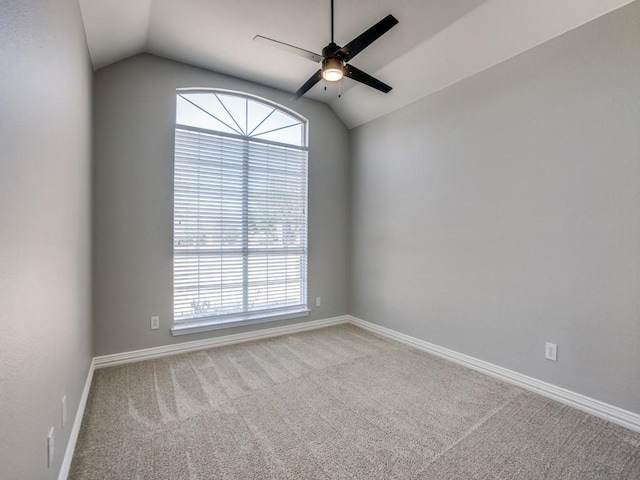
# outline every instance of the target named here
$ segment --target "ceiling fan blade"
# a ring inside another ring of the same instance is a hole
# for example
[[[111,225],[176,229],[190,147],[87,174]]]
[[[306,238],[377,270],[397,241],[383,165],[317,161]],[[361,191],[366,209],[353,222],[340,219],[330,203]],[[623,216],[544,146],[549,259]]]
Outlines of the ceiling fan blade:
[[[343,55],[346,62],[350,60],[398,23],[398,20],[390,14],[350,42],[339,50]]]
[[[389,86],[368,74],[360,70],[353,66],[349,65],[345,65],[344,70],[345,76],[359,82],[385,93],[387,93],[393,89]]]
[[[312,77],[308,79],[302,87],[296,92],[292,98],[292,100],[297,100],[302,96],[317,83],[322,79],[322,73],[319,69]]]
[[[254,40],[259,41],[280,49],[303,57],[313,61],[317,63],[321,62],[323,57],[320,55],[288,44],[259,35],[254,36]]]

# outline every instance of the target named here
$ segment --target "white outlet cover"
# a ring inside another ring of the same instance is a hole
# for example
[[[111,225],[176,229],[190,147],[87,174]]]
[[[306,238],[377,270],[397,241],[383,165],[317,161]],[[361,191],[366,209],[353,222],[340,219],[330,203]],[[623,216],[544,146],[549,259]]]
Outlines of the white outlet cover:
[[[321,297],[316,297],[316,307],[320,307],[321,305]]]
[[[159,316],[152,316],[151,319],[151,328],[152,330],[159,329]]]
[[[545,358],[549,360],[556,361],[557,361],[557,344],[552,344],[554,343],[547,342],[545,346]]]

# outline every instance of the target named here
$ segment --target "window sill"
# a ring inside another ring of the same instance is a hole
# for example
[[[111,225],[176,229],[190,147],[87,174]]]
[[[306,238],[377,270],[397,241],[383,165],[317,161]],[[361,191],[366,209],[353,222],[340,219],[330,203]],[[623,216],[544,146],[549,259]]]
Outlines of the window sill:
[[[271,313],[257,313],[234,316],[235,317],[228,317],[223,320],[219,320],[212,318],[185,323],[175,324],[171,329],[171,335],[176,336],[203,332],[248,325],[251,325],[282,320],[305,317],[309,315],[310,309],[306,308],[300,308]]]

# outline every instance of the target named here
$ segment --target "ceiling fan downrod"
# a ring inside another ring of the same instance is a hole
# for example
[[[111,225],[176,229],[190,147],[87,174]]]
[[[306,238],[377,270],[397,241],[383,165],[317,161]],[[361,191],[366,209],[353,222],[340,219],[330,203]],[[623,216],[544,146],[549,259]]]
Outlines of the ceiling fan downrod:
[[[334,37],[334,0],[331,0],[331,43],[333,43],[335,42]]]

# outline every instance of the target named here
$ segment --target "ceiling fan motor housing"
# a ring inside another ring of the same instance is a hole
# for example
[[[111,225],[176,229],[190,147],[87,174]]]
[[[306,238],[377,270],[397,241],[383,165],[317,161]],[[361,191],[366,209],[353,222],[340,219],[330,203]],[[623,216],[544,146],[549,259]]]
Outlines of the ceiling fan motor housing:
[[[322,53],[323,58],[321,70],[322,72],[322,77],[327,81],[339,81],[344,75],[344,61],[341,57],[340,47],[333,42],[323,48]]]
[[[342,56],[340,50],[342,48],[333,42],[332,42],[322,49],[322,55],[325,59],[332,58],[339,58]]]

